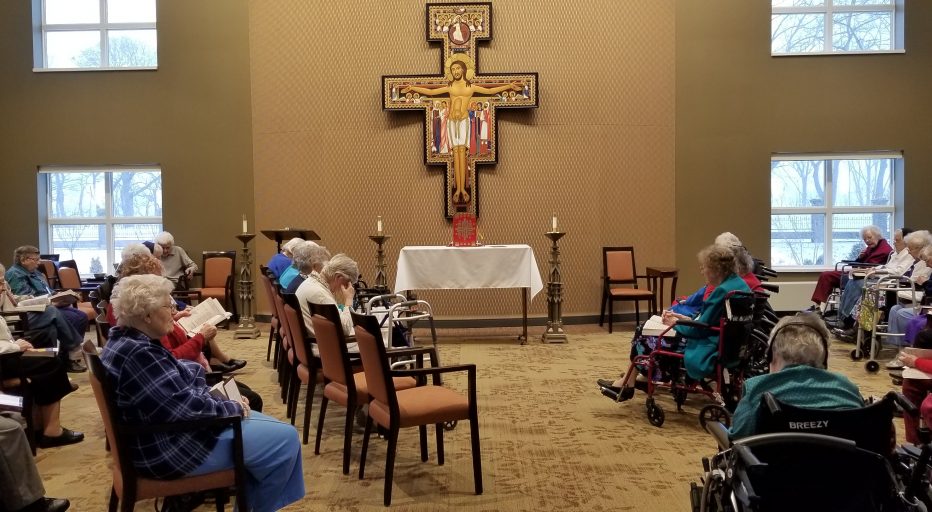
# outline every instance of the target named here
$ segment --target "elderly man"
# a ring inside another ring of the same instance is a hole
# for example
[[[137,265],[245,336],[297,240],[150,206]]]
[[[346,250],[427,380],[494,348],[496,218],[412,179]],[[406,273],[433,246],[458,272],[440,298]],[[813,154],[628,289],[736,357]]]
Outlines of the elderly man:
[[[284,294],[294,294],[302,283],[310,276],[317,274],[322,270],[323,266],[331,257],[328,250],[312,241],[306,241],[296,245],[292,251],[294,260],[293,264],[282,273],[279,282]]]
[[[767,353],[770,364],[770,373],[746,380],[743,396],[734,413],[730,433],[732,440],[756,434],[759,410],[764,392],[770,392],[780,401],[799,407],[826,409],[860,408],[865,404],[856,385],[843,376],[826,370],[829,333],[821,320],[814,313],[782,318],[774,328],[770,338],[770,345]]]
[[[44,498],[45,491],[26,437],[20,424],[16,421],[0,415],[0,490],[0,510],[15,512],[64,512],[71,506],[67,499]]]
[[[156,236],[155,242],[161,248],[162,252],[161,256],[158,256],[163,268],[163,276],[171,280],[177,288],[183,276],[185,281],[189,280],[198,269],[197,265],[194,262],[186,253],[182,247],[176,245],[172,234],[165,230]]]
[[[86,370],[82,361],[80,347],[89,323],[87,315],[67,302],[60,302],[48,307],[42,313],[28,313],[29,331],[27,336],[36,348],[53,347],[57,341],[59,345],[59,356],[69,372],[82,372]],[[14,252],[14,265],[6,271],[5,278],[12,293],[17,296],[35,296],[53,293],[38,269],[40,257],[38,248],[28,245],[18,247]]]
[[[293,250],[305,240],[295,237],[284,243],[281,248],[281,251],[272,256],[268,262],[267,266],[278,280],[284,271],[292,265],[293,261]]]

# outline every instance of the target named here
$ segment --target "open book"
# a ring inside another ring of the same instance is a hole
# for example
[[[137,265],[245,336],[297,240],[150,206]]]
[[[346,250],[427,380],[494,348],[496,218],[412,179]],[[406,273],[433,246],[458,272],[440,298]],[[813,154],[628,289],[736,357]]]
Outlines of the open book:
[[[196,334],[200,327],[206,324],[216,325],[230,318],[232,314],[226,311],[217,299],[211,297],[201,302],[193,307],[189,307],[192,314],[177,321],[186,331],[190,335]]]
[[[242,397],[233,376],[225,376],[222,380],[211,387],[209,391],[212,396],[219,398],[232,400],[238,402],[242,402]]]
[[[905,379],[912,379],[925,380],[932,379],[932,374],[924,372],[915,368],[905,367],[901,376]],[[932,358],[932,349],[922,349],[910,347],[906,347],[901,350],[905,353],[916,356],[918,358]]]
[[[641,332],[645,336],[656,336],[673,337],[677,334],[673,329],[668,326],[663,324],[661,316],[657,315],[653,315],[643,324]]]
[[[23,406],[23,398],[19,396],[11,395],[0,393],[0,410],[6,410],[21,411]]]
[[[16,312],[41,312],[45,310],[47,306],[51,304],[50,297],[46,294],[26,299],[20,299],[15,307],[10,310]]]

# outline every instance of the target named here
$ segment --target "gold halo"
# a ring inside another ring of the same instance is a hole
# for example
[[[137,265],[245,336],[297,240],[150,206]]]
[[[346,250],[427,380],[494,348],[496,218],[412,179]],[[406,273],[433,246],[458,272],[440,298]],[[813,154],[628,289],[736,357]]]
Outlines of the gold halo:
[[[468,55],[462,53],[458,53],[449,57],[446,62],[444,67],[445,71],[445,77],[448,81],[452,81],[451,66],[454,61],[462,62],[466,67],[466,74],[465,79],[469,81],[473,81],[475,74],[474,63]]]

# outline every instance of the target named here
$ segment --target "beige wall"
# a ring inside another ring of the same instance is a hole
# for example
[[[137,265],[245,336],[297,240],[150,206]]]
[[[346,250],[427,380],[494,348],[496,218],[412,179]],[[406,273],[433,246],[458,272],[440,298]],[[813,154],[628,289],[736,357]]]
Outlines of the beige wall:
[[[753,253],[769,260],[769,159],[772,152],[836,152],[887,149],[904,151],[905,172],[905,219],[907,226],[930,227],[932,204],[925,200],[932,164],[932,97],[929,93],[932,71],[932,3],[921,1],[906,2],[906,54],[772,58],[769,53],[770,2],[739,0],[682,0],[676,2],[676,258],[686,277],[686,289],[698,286],[693,254],[719,232],[727,228],[740,236]]]
[[[537,111],[506,112],[499,117],[499,164],[481,169],[480,229],[487,243],[526,243],[534,247],[545,282],[550,242],[544,237],[553,211],[568,234],[561,243],[565,289],[564,315],[594,314],[599,308],[602,245],[636,245],[638,266],[673,264],[674,80],[674,4],[673,0],[595,1],[578,4],[500,0],[493,3],[494,41],[480,49],[480,72],[536,71],[540,73],[540,107]],[[304,0],[250,1],[255,197],[257,222],[261,228],[300,226],[315,229],[331,252],[345,252],[358,260],[365,278],[374,278],[375,245],[365,237],[374,233],[377,215],[383,216],[386,231],[393,236],[386,249],[391,287],[398,253],[402,246],[446,244],[452,236],[442,211],[443,175],[423,165],[422,115],[381,111],[381,75],[437,73],[440,50],[425,42],[424,1],[359,1],[326,7]],[[440,317],[506,317],[520,314],[517,291],[424,293]],[[543,292],[532,302],[531,315],[545,315],[547,298]],[[271,241],[259,243],[259,261],[266,261],[275,248]]]
[[[8,264],[16,245],[38,242],[36,184],[36,168],[48,164],[88,165],[114,163],[159,163],[163,172],[164,225],[196,259],[202,250],[236,248],[240,244],[233,236],[240,231],[242,212],[252,216],[253,194],[248,21],[246,0],[162,0],[158,1],[159,71],[33,73],[30,1],[0,2],[0,31],[3,35],[0,58],[3,73],[0,85],[0,169],[3,184],[4,220],[0,235],[0,260]]]

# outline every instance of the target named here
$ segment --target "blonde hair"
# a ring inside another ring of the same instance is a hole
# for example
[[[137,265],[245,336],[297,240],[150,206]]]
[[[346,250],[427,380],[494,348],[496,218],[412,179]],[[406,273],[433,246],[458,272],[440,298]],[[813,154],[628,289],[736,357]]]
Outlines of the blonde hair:
[[[148,251],[144,254],[133,254],[122,262],[119,269],[119,273],[120,277],[124,277],[136,275],[150,274],[160,276],[162,275],[162,265],[160,261],[149,253]]]
[[[734,251],[729,247],[716,244],[712,244],[701,250],[698,254],[698,260],[706,269],[710,270],[722,279],[724,279],[735,272],[736,266],[736,259]]]

